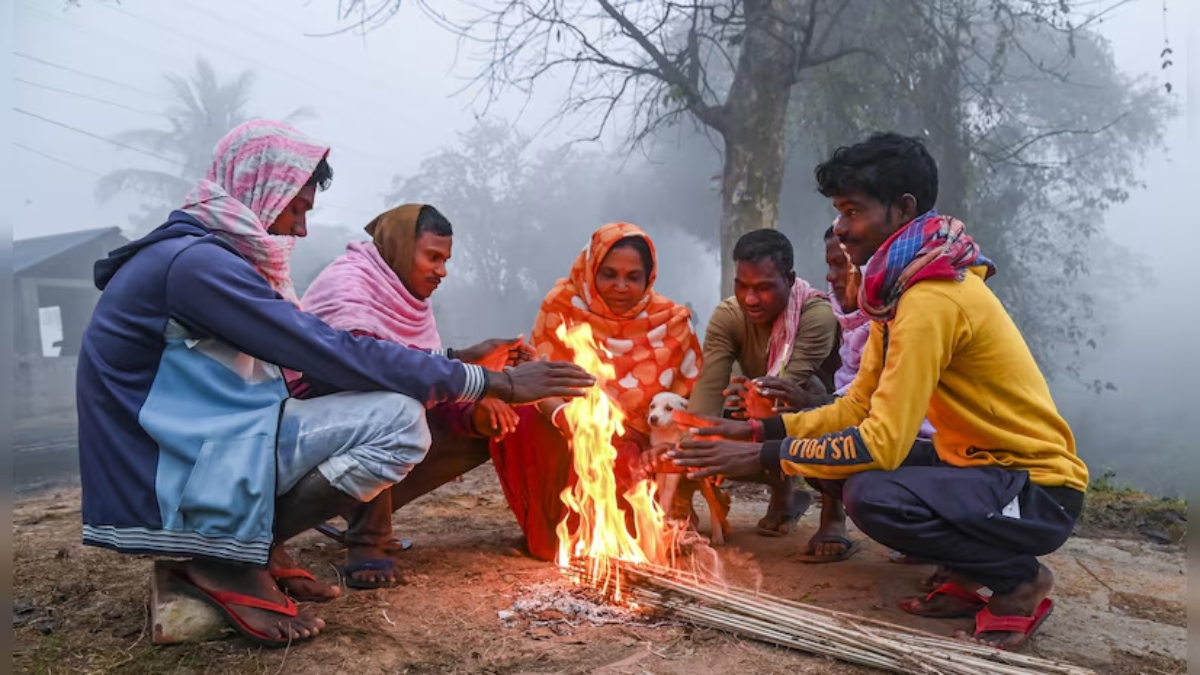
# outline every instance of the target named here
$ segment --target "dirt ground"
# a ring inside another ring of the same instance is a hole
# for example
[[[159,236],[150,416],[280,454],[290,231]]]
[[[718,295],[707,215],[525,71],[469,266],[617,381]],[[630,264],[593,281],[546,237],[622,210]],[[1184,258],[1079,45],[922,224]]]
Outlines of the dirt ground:
[[[416,545],[397,557],[408,583],[391,590],[348,593],[332,604],[315,607],[329,625],[318,640],[279,651],[261,650],[237,638],[206,644],[157,648],[149,645],[146,608],[150,562],[80,545],[79,491],[67,489],[18,501],[14,515],[14,667],[18,673],[322,673],[366,675],[377,673],[598,673],[610,675],[725,673],[866,673],[871,671],[685,626],[535,626],[524,620],[504,622],[500,618],[531,586],[556,582],[556,569],[515,553],[519,535],[490,466],[484,466],[396,514],[397,530]],[[1186,673],[1186,563],[1182,549],[1136,540],[1073,538],[1062,551],[1045,559],[1058,577],[1057,610],[1028,648],[1031,653],[1094,667],[1099,674]],[[752,526],[766,507],[758,488],[740,489],[735,496],[731,521],[736,532],[721,554],[733,580],[780,596],[947,634],[971,622],[911,618],[895,607],[929,569],[888,564],[885,549],[869,543],[852,560],[836,565],[803,565],[790,560],[816,526],[816,510],[806,515],[797,532],[776,540],[755,535]],[[299,537],[292,547],[301,563],[323,578],[334,581],[341,556],[336,544],[314,532]]]

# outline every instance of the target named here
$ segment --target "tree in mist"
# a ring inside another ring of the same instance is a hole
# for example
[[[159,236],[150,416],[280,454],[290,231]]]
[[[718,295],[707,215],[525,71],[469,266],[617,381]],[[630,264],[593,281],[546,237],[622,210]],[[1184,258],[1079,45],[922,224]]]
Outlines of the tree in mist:
[[[721,211],[722,291],[728,291],[731,243],[746,230],[776,226],[785,183],[811,195],[811,161],[874,130],[891,129],[925,137],[942,170],[939,209],[964,219],[1006,272],[995,284],[1047,370],[1077,375],[1082,349],[1093,347],[1102,327],[1095,295],[1083,288],[1098,253],[1106,209],[1128,197],[1144,153],[1158,146],[1168,107],[1153,85],[1139,85],[1118,71],[1106,42],[1094,32],[1094,23],[1123,2],[1071,3],[1064,0],[902,0],[887,3],[811,0],[721,0],[708,3],[496,0],[477,4],[478,15],[461,30],[483,48],[484,67],[475,80],[486,103],[509,88],[526,92],[547,78],[568,83],[558,114],[595,116],[599,138],[617,114],[631,113],[628,141],[639,145],[684,118],[718,134],[722,140]],[[372,26],[387,20],[395,0],[343,0],[343,15]],[[788,146],[811,158],[794,183],[785,174]],[[829,223],[801,214],[816,238]],[[436,19],[431,4],[419,3]]]
[[[560,108],[561,115],[592,114],[599,120],[594,138],[599,138],[616,115],[632,110],[629,139],[634,144],[664,127],[689,118],[718,134],[724,143],[719,236],[722,250],[729,251],[738,237],[754,229],[776,227],[786,148],[784,133],[791,89],[805,72],[864,51],[852,32],[836,30],[843,17],[865,9],[868,0],[741,0],[714,2],[645,2],[637,0],[539,2],[535,0],[497,0],[475,4],[480,14],[464,29],[474,43],[485,45],[485,65],[476,82],[489,101],[509,88],[529,92],[540,82],[562,77],[570,86]],[[400,4],[399,0],[343,0],[339,2],[340,18],[372,26],[387,19]],[[722,290],[732,289],[732,264],[723,261]],[[432,4],[419,2],[431,14]]]
[[[529,333],[541,299],[556,279],[565,275],[568,266],[595,227],[602,191],[595,189],[603,181],[596,168],[603,162],[569,148],[535,151],[527,139],[504,122],[482,121],[459,136],[459,143],[424,160],[415,174],[396,178],[389,203],[419,202],[434,205],[454,223],[456,245],[450,265],[451,274],[437,301],[445,334],[469,334],[479,325],[507,334]]]
[[[890,20],[899,15],[911,26],[930,16],[980,17],[1049,26],[1071,37],[1078,21],[1068,0],[908,0],[879,4],[861,0],[696,0],[692,2],[617,0],[539,2],[535,0],[493,0],[474,4],[478,14],[465,26],[455,27],[482,49],[485,64],[475,81],[487,103],[509,88],[529,93],[540,81],[567,82],[559,115],[593,115],[599,122],[594,138],[599,138],[616,115],[631,113],[628,140],[635,145],[665,126],[689,118],[717,134],[723,141],[719,238],[722,251],[728,252],[738,237],[753,229],[776,226],[786,163],[786,124],[795,86],[806,96],[808,80],[839,66],[844,68],[871,61],[886,69],[896,55],[877,48],[882,41],[897,45]],[[388,20],[400,5],[400,0],[338,0],[340,18],[369,28]],[[904,34],[909,46],[897,64],[910,65],[914,54],[942,46],[936,25],[928,23]],[[723,255],[722,292],[731,289],[731,262]],[[450,25],[427,1],[416,0],[428,15]],[[954,78],[960,64],[941,59],[945,75]],[[1010,35],[1001,30],[995,44],[1018,48]],[[925,99],[931,106],[945,103],[945,96]],[[947,185],[949,195],[962,193],[955,185]],[[954,88],[963,80],[960,76],[944,86]],[[950,50],[961,61],[961,50]]]
[[[528,139],[505,122],[484,120],[460,135],[458,143],[424,160],[415,174],[397,178],[389,203],[418,202],[434,205],[454,223],[456,241],[448,279],[436,297],[435,306],[443,336],[451,343],[497,335],[529,333],[543,297],[557,280],[567,275],[574,260],[599,225],[617,220],[640,224],[656,242],[659,266],[656,289],[679,302],[702,302],[707,307],[715,304],[716,275],[696,268],[705,247],[682,226],[681,210],[673,214],[679,222],[663,219],[673,211],[664,201],[680,206],[680,195],[669,184],[665,193],[646,182],[647,173],[639,170],[622,171],[621,161],[568,146],[536,151]]]
[[[812,76],[794,110],[793,124],[801,140],[823,155],[873,129],[891,129],[924,137],[939,164],[939,211],[960,217],[1003,272],[990,282],[1023,330],[1045,371],[1078,378],[1083,349],[1094,349],[1104,328],[1105,302],[1133,279],[1137,262],[1114,252],[1104,230],[1106,211],[1140,186],[1137,173],[1146,154],[1161,147],[1164,125],[1172,106],[1153,82],[1139,82],[1119,72],[1108,43],[1085,22],[1072,25],[1066,15],[1050,16],[1017,12],[1002,4],[965,0],[903,0],[875,5],[862,19],[875,35],[874,50],[885,57],[836,64]],[[1106,383],[1089,383],[1089,388],[1107,389]]]
[[[141,213],[130,218],[135,231],[144,232],[160,224],[167,210],[179,206],[188,192],[206,173],[212,161],[214,148],[219,140],[234,127],[254,117],[249,109],[255,78],[254,72],[244,71],[229,79],[222,80],[207,60],[199,58],[190,77],[171,73],[164,75],[174,101],[163,110],[167,123],[166,128],[144,128],[127,130],[115,136],[114,140],[158,156],[174,168],[167,170],[124,168],[113,171],[98,179],[95,198],[102,203],[122,193],[135,194],[147,197],[152,201],[143,204]],[[284,118],[289,123],[313,117],[311,110],[301,107]]]

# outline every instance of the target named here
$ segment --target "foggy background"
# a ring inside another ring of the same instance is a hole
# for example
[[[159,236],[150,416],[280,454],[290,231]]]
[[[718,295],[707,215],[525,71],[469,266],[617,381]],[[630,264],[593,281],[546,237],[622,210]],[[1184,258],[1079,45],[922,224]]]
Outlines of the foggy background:
[[[342,28],[333,0],[139,0],[105,1],[15,0],[12,133],[17,198],[11,217],[18,252],[21,240],[113,226],[132,239],[158,225],[187,190],[225,128],[175,133],[170,121],[190,118],[176,111],[190,99],[215,118],[282,117],[333,146],[334,187],[318,196],[308,239],[297,244],[292,273],[300,290],[379,212],[402,201],[432,202],[453,222],[457,234],[450,279],[434,297],[443,338],[452,347],[490,336],[528,333],[541,298],[600,224],[616,220],[635,222],[651,233],[660,254],[658,291],[693,306],[701,330],[719,297],[720,144],[689,122],[665,129],[634,150],[625,143],[628,124],[612,124],[597,142],[573,142],[596,133],[596,119],[577,115],[555,120],[567,82],[544,80],[530,97],[512,91],[486,107],[468,86],[479,65],[460,42],[418,7],[407,2],[393,19],[365,36],[351,32],[312,38]],[[1006,283],[1032,285],[1045,299],[1015,312],[1049,376],[1058,404],[1074,428],[1080,453],[1098,479],[1108,467],[1146,491],[1179,495],[1200,424],[1190,405],[1199,370],[1194,352],[1200,333],[1190,279],[1200,235],[1185,203],[1199,185],[1186,163],[1188,77],[1184,2],[1170,1],[1165,22],[1160,0],[1125,3],[1095,27],[1120,76],[1161,94],[1156,108],[1129,107],[1145,134],[1130,166],[1142,185],[1092,223],[1103,232],[1085,248],[1091,268],[1081,276],[1023,275]],[[800,275],[824,287],[821,237],[834,212],[813,188],[812,168],[824,153],[799,137],[790,148],[779,227],[794,240]],[[59,475],[74,462],[71,411],[49,402],[17,421],[17,487]],[[39,353],[25,372],[71,380],[40,365],[70,353],[63,339],[63,309],[41,308]],[[1065,314],[1051,299],[1071,304],[1082,289],[1091,297],[1082,333],[1059,334],[1054,327]],[[458,2],[439,3],[454,18],[466,12]],[[1164,39],[1174,51],[1171,68],[1162,68]],[[1044,269],[1067,261],[1037,259]],[[848,134],[838,142],[853,143],[863,134]],[[1003,200],[1021,202],[1019,191]]]

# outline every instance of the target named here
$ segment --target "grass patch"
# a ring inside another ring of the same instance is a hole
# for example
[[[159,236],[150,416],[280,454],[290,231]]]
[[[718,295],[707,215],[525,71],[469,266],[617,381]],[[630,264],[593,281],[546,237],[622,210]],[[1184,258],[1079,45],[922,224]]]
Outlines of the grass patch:
[[[1108,470],[1089,486],[1084,510],[1077,531],[1084,536],[1146,539],[1162,544],[1182,544],[1187,532],[1187,505],[1185,500],[1165,497],[1153,497],[1133,488],[1128,482],[1118,482],[1114,471]]]

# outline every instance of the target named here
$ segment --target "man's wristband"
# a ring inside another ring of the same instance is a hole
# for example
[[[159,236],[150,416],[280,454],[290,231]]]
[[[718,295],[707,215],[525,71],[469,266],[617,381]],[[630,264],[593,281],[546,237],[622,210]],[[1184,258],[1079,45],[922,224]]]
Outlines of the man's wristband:
[[[761,443],[765,440],[764,435],[764,425],[760,420],[755,419],[748,420],[752,435],[751,436],[751,441],[757,443]]]
[[[455,350],[452,348],[445,348],[445,357],[450,360],[458,360],[455,354]]]

